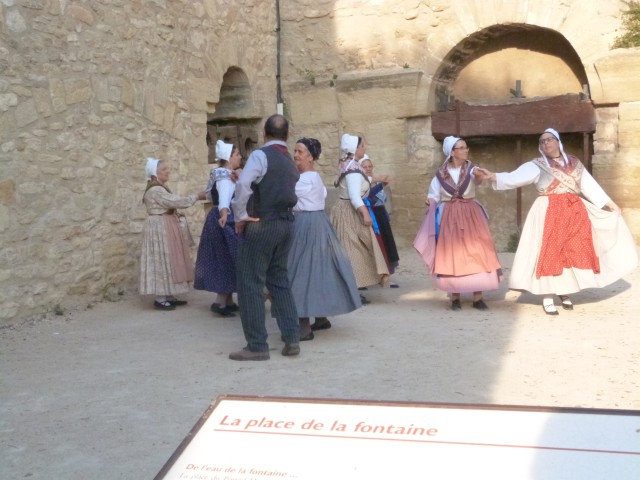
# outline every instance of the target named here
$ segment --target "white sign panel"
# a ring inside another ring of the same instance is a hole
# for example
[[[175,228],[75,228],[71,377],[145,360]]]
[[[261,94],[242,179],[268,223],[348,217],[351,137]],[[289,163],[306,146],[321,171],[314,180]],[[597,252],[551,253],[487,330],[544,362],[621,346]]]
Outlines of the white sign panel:
[[[305,480],[348,479],[352,480],[403,479],[571,480],[640,479],[640,411],[573,409],[546,409],[473,405],[358,402],[252,397],[221,397],[207,411],[157,476],[156,480],[241,480],[292,479]]]

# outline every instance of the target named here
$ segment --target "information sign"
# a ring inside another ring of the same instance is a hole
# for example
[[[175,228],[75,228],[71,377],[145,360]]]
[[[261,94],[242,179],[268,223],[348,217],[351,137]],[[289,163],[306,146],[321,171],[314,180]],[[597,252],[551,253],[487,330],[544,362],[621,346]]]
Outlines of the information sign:
[[[634,411],[447,404],[405,403],[224,396],[211,405],[157,476],[156,480],[241,480],[294,479],[309,480],[344,479],[357,480],[398,479],[577,480],[638,480],[640,476],[640,411]]]

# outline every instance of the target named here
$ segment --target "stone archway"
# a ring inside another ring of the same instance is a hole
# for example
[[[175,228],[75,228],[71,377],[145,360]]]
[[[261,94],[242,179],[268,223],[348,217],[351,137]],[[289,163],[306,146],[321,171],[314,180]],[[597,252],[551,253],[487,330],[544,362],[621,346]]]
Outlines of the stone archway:
[[[443,100],[453,96],[462,101],[477,101],[494,102],[511,99],[516,93],[515,80],[521,80],[521,91],[516,95],[529,97],[552,96],[583,91],[588,84],[588,78],[578,54],[564,36],[551,29],[522,24],[493,25],[475,33],[459,42],[445,57],[436,71],[430,89],[430,110],[442,110]],[[473,79],[469,79],[465,85],[460,85],[460,80],[465,74],[465,70],[473,66],[477,66]],[[509,69],[499,70],[501,64],[508,62]],[[553,74],[549,76],[548,70],[553,70]]]
[[[512,170],[524,162],[538,155],[537,139],[541,132],[551,126],[561,133],[565,149],[582,158],[589,169],[596,122],[595,109],[589,97],[588,79],[579,57],[569,42],[559,33],[548,29],[526,25],[496,25],[477,33],[460,42],[445,58],[437,71],[431,88],[433,109],[431,119],[432,134],[439,142],[447,135],[464,136],[473,151],[472,160],[497,171]],[[535,193],[530,189],[518,189],[514,192],[500,194],[487,192],[489,210],[499,211],[498,218],[492,222],[499,246],[504,249],[516,237],[523,222],[524,215],[535,198]]]

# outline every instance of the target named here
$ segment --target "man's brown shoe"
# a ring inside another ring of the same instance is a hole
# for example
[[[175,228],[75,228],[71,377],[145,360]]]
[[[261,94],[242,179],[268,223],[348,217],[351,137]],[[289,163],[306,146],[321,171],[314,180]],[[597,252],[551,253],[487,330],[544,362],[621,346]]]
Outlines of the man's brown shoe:
[[[233,352],[229,355],[229,359],[233,360],[242,361],[258,361],[269,360],[270,356],[269,351],[253,352],[246,347],[239,351]]]
[[[300,348],[299,343],[286,343],[283,349],[282,350],[282,355],[285,356],[294,356],[299,354],[300,352]]]

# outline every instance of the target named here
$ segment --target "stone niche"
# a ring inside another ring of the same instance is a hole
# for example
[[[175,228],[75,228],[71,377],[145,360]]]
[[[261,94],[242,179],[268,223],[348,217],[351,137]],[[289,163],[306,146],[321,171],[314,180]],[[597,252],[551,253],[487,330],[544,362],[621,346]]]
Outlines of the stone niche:
[[[259,131],[261,119],[261,115],[254,105],[253,94],[248,77],[240,67],[230,67],[224,74],[220,90],[218,103],[208,103],[206,144],[208,148],[208,156],[207,160],[209,164],[216,164],[215,149],[218,140],[233,144],[238,148],[243,159],[242,167],[250,154],[259,144]],[[212,206],[210,202],[206,202],[204,206],[207,213]]]
[[[251,87],[247,76],[241,68],[235,67],[230,67],[223,76],[223,81],[220,90],[219,101],[215,106],[215,112],[209,118],[209,120],[226,120],[252,118],[256,116]]]
[[[253,99],[253,93],[247,76],[240,67],[230,67],[224,75],[219,94],[219,101],[215,104],[208,104],[207,127],[208,164],[215,163],[215,146],[218,139],[236,145],[245,161],[252,150],[258,146],[259,138],[259,125],[262,115],[255,107]]]

